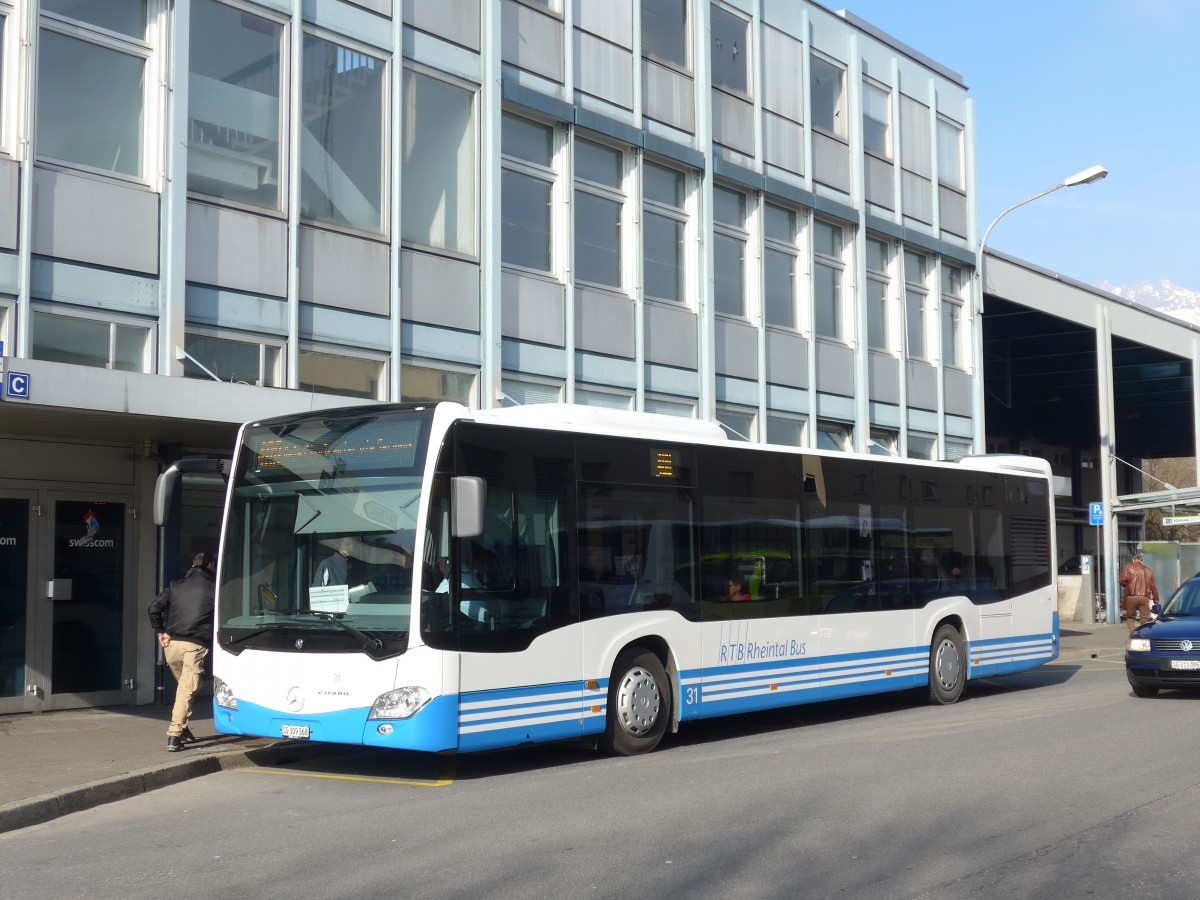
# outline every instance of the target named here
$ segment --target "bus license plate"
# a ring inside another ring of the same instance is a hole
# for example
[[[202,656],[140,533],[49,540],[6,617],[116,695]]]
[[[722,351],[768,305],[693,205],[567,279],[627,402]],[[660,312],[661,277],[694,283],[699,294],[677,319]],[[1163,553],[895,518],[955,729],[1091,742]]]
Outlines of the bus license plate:
[[[296,739],[309,739],[310,735],[310,727],[297,725],[282,725],[282,737]]]
[[[1200,660],[1171,660],[1170,665],[1170,669],[1181,670],[1200,670]]]

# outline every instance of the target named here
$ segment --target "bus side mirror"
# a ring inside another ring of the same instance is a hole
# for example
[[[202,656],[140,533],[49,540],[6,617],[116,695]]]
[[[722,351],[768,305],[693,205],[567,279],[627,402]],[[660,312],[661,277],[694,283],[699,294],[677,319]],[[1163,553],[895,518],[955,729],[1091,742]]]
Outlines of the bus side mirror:
[[[176,488],[180,477],[189,474],[225,474],[225,461],[217,459],[184,459],[176,462],[158,476],[155,487],[153,514],[156,526],[162,527],[166,521],[172,504]]]
[[[483,534],[484,515],[486,492],[486,482],[483,478],[475,476],[456,476],[451,479],[451,535],[456,538],[472,538]]]

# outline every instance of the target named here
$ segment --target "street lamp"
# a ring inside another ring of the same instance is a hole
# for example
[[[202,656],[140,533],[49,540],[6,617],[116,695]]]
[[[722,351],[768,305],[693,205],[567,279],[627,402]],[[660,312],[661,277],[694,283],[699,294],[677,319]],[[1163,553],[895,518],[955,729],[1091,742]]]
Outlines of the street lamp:
[[[985,248],[991,232],[1004,216],[1016,209],[1063,188],[1089,184],[1104,179],[1108,173],[1107,169],[1099,164],[1068,177],[1060,183],[1025,199],[1005,209],[993,220],[986,230],[978,248],[975,276],[973,341],[975,353],[975,375],[974,390],[976,415],[981,419],[976,428],[976,452],[982,452],[984,448],[983,422],[984,396],[982,364],[983,360],[982,318],[983,313]],[[1110,567],[1106,574],[1106,594],[1111,596],[1113,592],[1109,588],[1115,586],[1115,576]],[[1116,623],[1115,609],[1109,609],[1109,623]],[[1101,549],[1097,546],[1097,559]]]
[[[1060,183],[1023,200],[1007,208],[996,217],[987,228],[978,248],[976,261],[973,298],[974,315],[973,338],[976,372],[974,389],[977,413],[981,418],[984,404],[982,374],[983,351],[982,344],[982,326],[981,319],[983,312],[985,250],[989,236],[995,227],[1007,214],[1020,207],[1063,188],[1089,184],[1103,179],[1109,174],[1105,166],[1095,165],[1069,177]],[[976,430],[976,453],[983,453],[983,442],[982,427]]]
[[[1007,208],[994,219],[986,231],[979,247],[976,274],[980,280],[981,286],[978,296],[981,312],[982,300],[982,280],[984,253],[988,238],[996,225],[1004,216],[1016,209],[1062,188],[1089,184],[1103,179],[1107,176],[1108,172],[1104,166],[1096,165],[1084,170],[1069,177],[1059,184],[1038,193]]]

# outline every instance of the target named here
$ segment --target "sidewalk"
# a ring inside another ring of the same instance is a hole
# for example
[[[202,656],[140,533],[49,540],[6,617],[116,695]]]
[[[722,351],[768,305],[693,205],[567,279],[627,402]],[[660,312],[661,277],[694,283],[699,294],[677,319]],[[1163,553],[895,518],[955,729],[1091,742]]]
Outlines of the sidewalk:
[[[0,833],[37,824],[68,814],[203,775],[275,759],[272,747],[295,746],[291,741],[218,735],[213,727],[210,701],[200,704],[190,726],[198,741],[180,752],[168,753],[165,748],[170,709],[159,706],[107,708],[0,716]]]
[[[280,756],[294,754],[298,747],[320,746],[267,738],[244,738],[215,734],[210,703],[203,702],[191,726],[199,741],[174,754],[165,750],[170,710],[161,706],[111,708],[0,716],[0,834],[196,777],[238,767],[273,764]],[[1111,657],[1123,653],[1127,632],[1125,625],[1071,623],[1061,628],[1061,662],[1085,659],[1093,654]]]

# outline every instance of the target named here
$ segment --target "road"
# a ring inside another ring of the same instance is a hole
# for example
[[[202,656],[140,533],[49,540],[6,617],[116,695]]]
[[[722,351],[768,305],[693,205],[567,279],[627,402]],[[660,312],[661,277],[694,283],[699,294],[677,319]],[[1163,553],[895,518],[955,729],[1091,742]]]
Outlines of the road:
[[[224,772],[0,837],[0,898],[279,897],[497,898],[788,897],[904,898],[1081,897],[1192,898],[1200,881],[1200,858],[1193,850],[1200,777],[1193,763],[1200,697],[1180,694],[1135,700],[1115,658],[1066,660],[1023,675],[974,684],[958,705],[932,708],[908,696],[833,703],[690,726],[649,756],[624,760],[564,746],[457,759],[307,746],[281,766]]]

